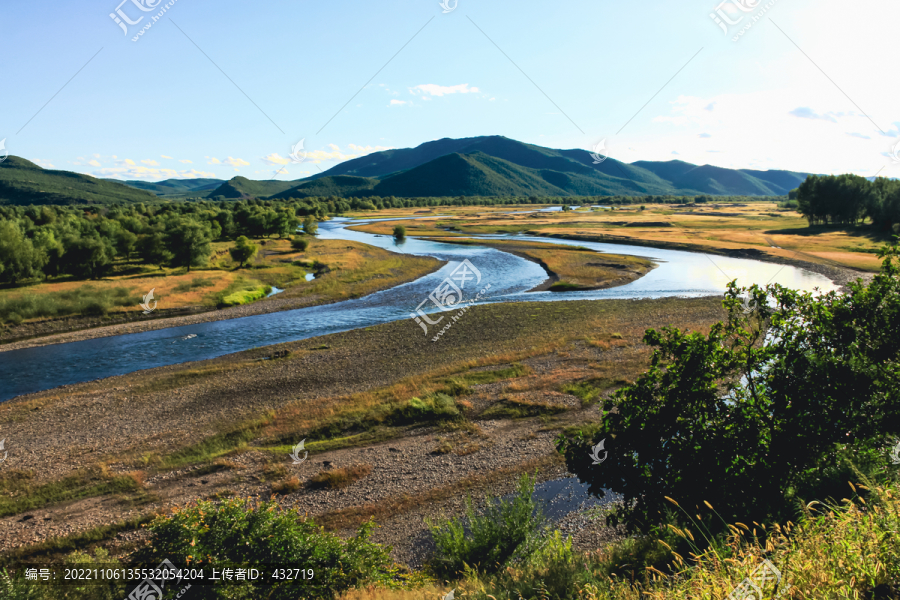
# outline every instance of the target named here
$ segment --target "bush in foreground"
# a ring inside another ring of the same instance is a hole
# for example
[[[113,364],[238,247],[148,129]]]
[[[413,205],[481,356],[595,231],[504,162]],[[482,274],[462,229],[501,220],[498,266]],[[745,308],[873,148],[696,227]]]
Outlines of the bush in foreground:
[[[480,512],[474,509],[471,498],[466,499],[465,519],[451,519],[436,523],[428,522],[436,547],[436,552],[430,564],[431,570],[440,576],[453,577],[474,568],[490,573],[517,562],[525,561],[535,553],[541,545],[545,527],[545,519],[538,503],[533,497],[536,479],[523,474],[518,483],[517,489],[510,499],[487,497]]]
[[[687,506],[715,505],[725,521],[783,521],[796,518],[801,501],[842,497],[851,464],[879,477],[888,471],[883,448],[900,433],[900,275],[897,246],[884,248],[882,270],[869,284],[851,283],[847,294],[832,292],[818,297],[772,285],[763,290],[754,286],[742,302],[734,283],[726,295],[727,322],[714,325],[709,334],[684,332],[672,327],[648,331],[644,341],[654,349],[650,369],[635,382],[615,394],[616,409],[604,413],[602,422],[573,436],[558,439],[570,470],[591,485],[591,491],[602,497],[605,489],[623,494],[624,502],[616,513],[632,530],[646,532],[665,519],[667,495]],[[594,465],[590,450],[603,440],[609,457],[601,466]]]
[[[271,578],[263,586],[256,582],[231,582],[211,588],[193,587],[190,595],[191,599],[258,598],[293,600],[300,597],[311,599],[331,599],[345,590],[367,583],[391,583],[397,573],[388,554],[390,550],[368,540],[375,523],[367,523],[360,527],[356,535],[345,540],[327,532],[299,514],[296,509],[283,509],[273,502],[259,503],[241,499],[230,499],[219,504],[203,501],[189,505],[166,517],[159,517],[149,525],[152,536],[148,545],[136,553],[134,560],[140,563],[158,564],[167,559],[177,566],[212,569],[238,565],[312,569],[314,578],[273,583]]]

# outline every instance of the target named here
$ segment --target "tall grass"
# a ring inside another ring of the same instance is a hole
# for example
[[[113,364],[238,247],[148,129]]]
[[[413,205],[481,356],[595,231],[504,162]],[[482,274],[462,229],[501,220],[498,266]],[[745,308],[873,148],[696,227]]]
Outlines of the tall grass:
[[[16,325],[30,319],[64,317],[74,315],[99,316],[107,314],[112,308],[130,306],[137,307],[143,298],[126,287],[107,288],[85,285],[75,289],[41,294],[26,294],[0,298],[0,322]]]

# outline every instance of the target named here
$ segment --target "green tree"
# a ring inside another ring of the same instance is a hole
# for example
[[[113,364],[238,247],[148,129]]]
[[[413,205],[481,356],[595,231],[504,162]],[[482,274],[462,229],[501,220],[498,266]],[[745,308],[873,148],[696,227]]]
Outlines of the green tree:
[[[255,256],[258,250],[258,246],[250,241],[246,236],[239,236],[236,241],[234,247],[229,248],[229,253],[232,259],[240,263],[239,268],[242,268],[245,262]]]
[[[393,237],[398,240],[403,240],[406,236],[406,228],[402,225],[395,225],[393,232]]]
[[[313,236],[317,235],[318,231],[318,225],[316,219],[311,214],[305,217],[303,224],[303,230],[305,234]]]
[[[168,230],[165,238],[166,248],[171,255],[170,264],[175,267],[186,267],[189,273],[192,266],[200,266],[205,264],[212,252],[209,230],[203,225],[195,221],[189,220],[178,221],[175,226]]]
[[[590,484],[592,492],[602,496],[604,488],[623,494],[624,501],[612,519],[623,519],[630,528],[645,531],[663,518],[669,496],[691,509],[708,500],[726,522],[793,518],[797,500],[842,496],[851,468],[844,459],[852,452],[854,462],[886,467],[877,450],[900,431],[900,272],[896,246],[882,250],[883,268],[870,284],[851,283],[846,294],[831,292],[820,297],[775,286],[750,288],[747,302],[741,303],[738,288],[732,283],[725,299],[728,321],[714,325],[708,335],[684,332],[672,327],[648,331],[644,341],[654,349],[649,371],[614,395],[615,410],[604,411],[602,421],[571,436],[557,439],[571,471]],[[591,450],[602,441],[605,445],[598,454],[609,458],[596,466]]]
[[[0,221],[0,281],[16,283],[22,280],[42,276],[41,268],[47,263],[47,255],[40,247],[36,247],[30,239],[26,237],[20,226],[15,221]]]
[[[63,243],[65,250],[62,259],[62,268],[63,272],[82,278],[88,278],[99,279],[109,271],[112,265],[114,253],[111,243],[97,235],[85,237],[67,236]]]
[[[158,265],[162,271],[162,266],[168,264],[172,259],[171,253],[167,250],[165,236],[162,232],[155,232],[150,234],[145,235],[138,240],[137,245],[138,254],[144,263]]]
[[[294,237],[291,242],[292,249],[302,252],[306,251],[309,245],[309,240],[305,239],[301,237]]]

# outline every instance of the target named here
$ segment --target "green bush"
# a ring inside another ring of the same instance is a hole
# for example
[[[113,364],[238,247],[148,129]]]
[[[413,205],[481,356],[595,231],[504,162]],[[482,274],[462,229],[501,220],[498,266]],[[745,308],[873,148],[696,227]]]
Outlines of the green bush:
[[[395,225],[393,232],[393,237],[399,240],[405,239],[406,235],[406,228],[401,225]]]
[[[487,496],[481,511],[475,511],[470,497],[466,499],[465,519],[451,519],[436,523],[427,520],[436,546],[435,554],[429,564],[430,570],[442,577],[455,577],[472,568],[484,573],[494,573],[511,564],[525,561],[540,549],[546,529],[546,522],[539,504],[533,497],[536,479],[525,474],[520,479],[515,493],[510,500]]]
[[[557,440],[565,453],[569,470],[598,490],[608,489],[622,494],[625,499],[613,519],[622,518],[631,529],[645,531],[660,520],[667,506],[666,495],[691,508],[710,501],[726,522],[763,522],[795,520],[800,505],[815,497],[840,499],[846,492],[847,473],[861,467],[877,478],[890,474],[883,448],[900,433],[900,273],[897,246],[884,248],[882,271],[868,284],[852,282],[846,295],[833,292],[819,296],[774,286],[750,288],[753,312],[746,314],[734,282],[726,295],[727,322],[714,325],[708,335],[685,332],[670,327],[646,332],[645,342],[654,349],[650,369],[635,382],[614,394],[615,411],[606,412],[596,429]],[[609,458],[600,469],[591,460],[591,447],[605,439]]]
[[[309,240],[305,239],[301,237],[294,237],[291,242],[291,246],[294,250],[302,252],[306,251],[309,245]]]
[[[258,568],[268,566],[313,569],[314,578],[279,581],[268,578],[265,583],[232,581],[211,587],[195,586],[189,596],[195,600],[264,598],[272,600],[332,599],[349,589],[365,584],[391,582],[397,573],[386,548],[368,540],[375,523],[370,522],[361,526],[356,535],[346,540],[328,532],[302,516],[298,509],[284,509],[274,502],[255,503],[245,499],[229,499],[219,504],[203,501],[189,505],[169,516],[160,516],[150,524],[151,538],[147,546],[137,552],[133,558],[139,563],[158,564],[167,558],[177,567],[205,568],[209,569],[244,565]]]

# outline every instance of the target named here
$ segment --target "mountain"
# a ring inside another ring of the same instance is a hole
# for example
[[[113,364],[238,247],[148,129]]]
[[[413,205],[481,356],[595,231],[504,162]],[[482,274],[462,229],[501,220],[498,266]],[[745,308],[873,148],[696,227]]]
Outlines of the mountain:
[[[131,187],[148,191],[158,195],[181,195],[193,193],[202,193],[214,190],[226,182],[226,180],[197,178],[195,179],[172,179],[156,182],[150,182],[135,180],[121,180],[107,179],[104,181],[113,181],[125,184]]]
[[[4,161],[0,163],[0,205],[83,204],[101,204],[151,202],[157,200],[157,196],[147,191],[137,189],[124,184],[66,171],[45,169],[25,159],[11,155]]]
[[[382,151],[344,162],[322,173],[297,182],[274,196],[279,198],[319,196],[496,196],[500,195],[519,196],[662,195],[737,195],[776,196],[785,195],[801,183],[808,174],[782,171],[733,170],[709,165],[698,166],[681,161],[623,163],[610,157],[596,165],[591,153],[580,149],[558,150],[524,143],[499,136],[459,139],[444,139],[425,143],[415,148]]]
[[[138,181],[118,182],[62,171],[46,170],[23,159],[12,156],[0,166],[0,203],[30,204],[53,203],[60,204],[138,202],[196,196],[224,199],[393,196],[402,197],[446,196],[533,196],[546,197],[624,195],[727,195],[782,196],[799,186],[809,174],[778,170],[738,170],[706,165],[700,166],[681,161],[639,161],[629,164],[610,158],[596,164],[591,153],[581,149],[560,150],[519,142],[498,135],[459,139],[441,139],[410,148],[381,151],[341,163],[324,172],[305,179],[293,181],[256,181],[239,176],[227,181],[212,179],[172,179],[153,183]]]

